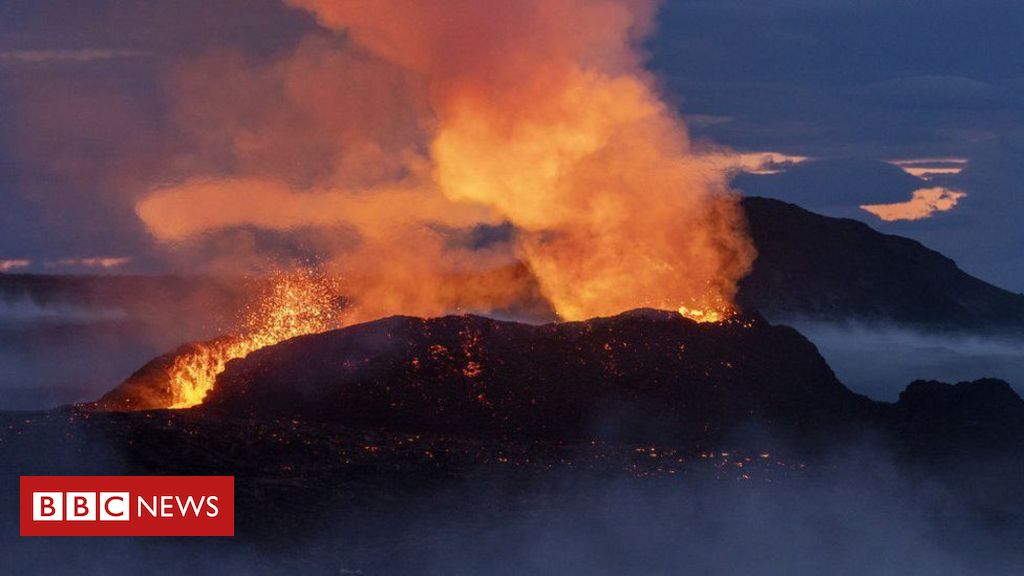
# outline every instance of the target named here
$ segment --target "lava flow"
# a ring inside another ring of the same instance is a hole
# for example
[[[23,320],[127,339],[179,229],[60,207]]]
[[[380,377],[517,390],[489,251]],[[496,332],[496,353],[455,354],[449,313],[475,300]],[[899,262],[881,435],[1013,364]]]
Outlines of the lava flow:
[[[717,298],[706,298],[701,301],[690,301],[689,306],[685,305],[680,305],[677,309],[678,313],[682,316],[698,323],[720,323],[730,321],[737,317],[739,311],[729,300],[719,297]],[[672,306],[665,306],[667,310]]]
[[[725,307],[719,308],[709,308],[705,309],[697,308],[691,308],[686,306],[682,306],[677,310],[682,316],[700,323],[714,323],[723,322],[729,319],[735,315],[735,311],[730,308]]]
[[[298,336],[321,332],[341,327],[343,323],[341,313],[342,299],[337,281],[306,270],[274,275],[252,306],[247,309],[240,334],[225,337],[208,342],[196,344],[194,350],[175,358],[168,371],[172,401],[170,408],[186,408],[200,404],[214,385],[217,375],[223,372],[228,361],[246,356],[253,351]]]

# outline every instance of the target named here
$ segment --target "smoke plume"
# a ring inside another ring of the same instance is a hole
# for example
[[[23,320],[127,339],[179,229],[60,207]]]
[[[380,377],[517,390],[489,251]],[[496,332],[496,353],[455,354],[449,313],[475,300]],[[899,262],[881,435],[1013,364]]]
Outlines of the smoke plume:
[[[564,320],[606,315],[641,306],[719,310],[730,306],[737,282],[747,271],[755,255],[724,173],[690,142],[680,117],[660,98],[655,79],[645,71],[641,43],[654,27],[656,3],[646,0],[411,1],[287,0],[290,5],[311,12],[329,33],[309,37],[288,55],[273,62],[255,64],[238,55],[216,56],[184,66],[170,83],[177,102],[177,120],[197,143],[192,175],[155,189],[138,203],[137,212],[157,239],[186,244],[220,231],[249,227],[286,233],[314,228],[348,241],[331,243],[326,266],[345,280],[361,317],[398,313],[432,315],[463,307],[490,309],[505,307],[534,285]],[[510,223],[513,235],[481,246],[465,242],[465,231]],[[526,265],[529,275],[477,274],[518,263]]]

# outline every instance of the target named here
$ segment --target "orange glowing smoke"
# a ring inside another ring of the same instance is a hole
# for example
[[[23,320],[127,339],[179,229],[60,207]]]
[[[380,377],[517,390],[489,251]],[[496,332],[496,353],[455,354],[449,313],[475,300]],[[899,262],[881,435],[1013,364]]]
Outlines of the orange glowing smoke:
[[[272,277],[255,302],[248,310],[238,335],[225,337],[208,343],[198,344],[195,351],[177,357],[169,369],[169,376],[172,398],[171,408],[185,408],[200,404],[214,385],[217,375],[224,371],[226,364],[231,360],[244,357],[256,350],[301,335],[322,332],[342,326],[340,289],[337,282],[306,269],[285,274],[281,272]]]
[[[231,175],[198,173],[152,192],[136,208],[154,236],[169,242],[190,241],[215,231],[248,226],[284,232],[321,228],[334,238],[352,234],[353,242],[330,244],[329,270],[344,277],[361,319],[390,314],[434,315],[457,309],[463,295],[439,288],[451,274],[469,275],[520,261],[528,268],[539,289],[561,318],[571,320],[614,314],[639,306],[674,310],[697,320],[719,321],[729,313],[737,281],[748,271],[754,257],[741,213],[713,151],[694,148],[677,113],[661,99],[655,80],[644,69],[640,43],[653,29],[656,5],[651,0],[377,0],[287,0],[345,38],[341,47],[308,40],[289,58],[256,71],[237,70],[244,62],[190,75],[180,98],[190,129],[217,151],[230,147]],[[451,240],[461,231],[508,222],[516,232],[510,241],[480,251]],[[219,94],[277,94],[275,101],[236,118],[248,105],[235,99],[215,105]],[[482,295],[526,289],[526,284],[471,288]],[[204,89],[195,85],[198,79],[242,84]],[[325,159],[319,169],[295,173],[294,166]],[[296,154],[322,140],[327,153]],[[290,143],[291,150],[273,148],[279,142]],[[200,104],[188,98],[209,93]]]
[[[742,221],[720,175],[704,169],[690,149],[682,123],[659,98],[635,48],[653,26],[654,4],[646,1],[540,0],[509,2],[392,0],[370,4],[337,0],[291,0],[312,12],[327,26],[348,32],[369,51],[424,78],[438,125],[431,146],[436,182],[447,198],[492,207],[518,228],[517,253],[529,266],[562,319],[576,319],[612,314],[641,306],[675,309],[682,303],[697,300],[702,308],[715,301],[731,302],[736,281],[749,269],[753,252],[742,233]]]

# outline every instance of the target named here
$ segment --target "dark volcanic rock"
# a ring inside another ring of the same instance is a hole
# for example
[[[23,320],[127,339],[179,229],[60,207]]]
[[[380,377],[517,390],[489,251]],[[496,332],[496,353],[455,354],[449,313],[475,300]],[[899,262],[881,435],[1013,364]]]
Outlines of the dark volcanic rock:
[[[904,437],[924,439],[929,445],[947,448],[952,445],[962,445],[989,450],[1001,450],[1008,446],[1020,448],[1024,433],[1024,401],[1005,381],[989,378],[954,384],[921,380],[911,383],[900,395],[899,400],[894,406],[894,418],[899,434]]]
[[[933,420],[982,420],[994,423],[1008,425],[1024,421],[1024,402],[1005,381],[989,378],[968,382],[961,382],[953,385],[935,381],[918,380],[910,384],[900,395],[897,406],[911,413],[917,413]]]
[[[955,329],[1024,331],[1024,296],[995,287],[963,272],[952,260],[908,238],[880,233],[860,222],[818,215],[791,204],[764,198],[745,198],[743,202],[752,238],[759,254],[753,270],[741,283],[739,299],[744,306],[759,310],[770,316],[804,316],[825,319],[861,318]]]
[[[842,386],[811,343],[791,328],[771,325],[757,316],[722,324],[698,324],[669,311],[639,310],[609,318],[535,326],[472,316],[451,316],[433,319],[393,317],[322,334],[297,338],[250,354],[245,360],[230,362],[202,409],[256,417],[296,415],[326,419],[352,427],[566,439],[571,440],[595,436],[646,439],[712,437],[753,419],[790,431],[820,431],[866,418],[874,404]]]

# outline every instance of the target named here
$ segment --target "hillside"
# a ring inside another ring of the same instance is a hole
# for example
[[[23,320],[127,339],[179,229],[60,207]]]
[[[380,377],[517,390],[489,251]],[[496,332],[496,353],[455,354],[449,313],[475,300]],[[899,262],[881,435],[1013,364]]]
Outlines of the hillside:
[[[1024,331],[1024,296],[998,288],[965,273],[950,259],[910,239],[879,233],[865,224],[852,220],[826,217],[780,201],[755,197],[743,199],[751,234],[759,254],[752,273],[741,282],[739,300],[744,307],[756,309],[773,318],[799,316],[825,320],[864,319],[951,329]]]

